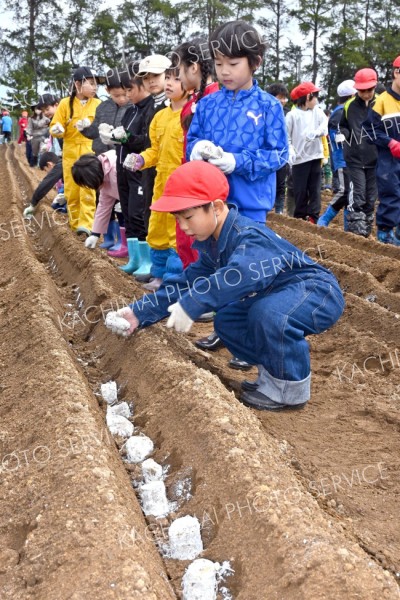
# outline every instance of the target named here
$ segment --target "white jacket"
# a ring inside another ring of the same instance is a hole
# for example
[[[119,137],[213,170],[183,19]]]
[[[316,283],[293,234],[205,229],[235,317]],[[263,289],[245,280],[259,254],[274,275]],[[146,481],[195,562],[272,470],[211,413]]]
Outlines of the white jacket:
[[[328,135],[328,119],[321,108],[316,106],[311,110],[303,110],[299,108],[295,108],[286,115],[286,120],[289,142],[289,163],[293,165],[301,164],[316,159],[320,159],[324,158],[323,147],[321,137]],[[314,139],[307,139],[308,136]]]

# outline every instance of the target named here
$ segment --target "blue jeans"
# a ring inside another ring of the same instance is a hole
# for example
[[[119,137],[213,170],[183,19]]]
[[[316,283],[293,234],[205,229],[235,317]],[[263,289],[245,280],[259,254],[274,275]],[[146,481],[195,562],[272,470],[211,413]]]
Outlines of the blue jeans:
[[[315,276],[303,279],[297,274],[284,287],[275,280],[268,290],[229,305],[218,311],[214,321],[216,333],[233,355],[252,364],[259,366],[262,382],[258,389],[272,400],[285,404],[294,404],[306,402],[310,396],[310,361],[309,346],[305,336],[324,332],[336,322],[343,312],[345,303],[341,290],[333,275],[319,273]]]

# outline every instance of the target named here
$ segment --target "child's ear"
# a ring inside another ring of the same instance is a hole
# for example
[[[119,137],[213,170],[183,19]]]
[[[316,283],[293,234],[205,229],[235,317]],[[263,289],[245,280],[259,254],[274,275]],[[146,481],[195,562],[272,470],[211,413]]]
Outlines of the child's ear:
[[[217,216],[221,214],[223,212],[225,204],[226,204],[225,202],[219,199],[216,199],[213,204],[214,204],[214,211],[217,215]]]

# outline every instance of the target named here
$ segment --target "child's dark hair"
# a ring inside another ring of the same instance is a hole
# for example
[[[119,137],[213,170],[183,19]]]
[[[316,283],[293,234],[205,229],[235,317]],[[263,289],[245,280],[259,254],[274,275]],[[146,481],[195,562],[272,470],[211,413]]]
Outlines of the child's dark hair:
[[[198,64],[201,75],[201,81],[195,102],[196,104],[203,97],[207,86],[207,82],[210,77],[214,78],[214,66],[209,54],[208,43],[206,39],[202,38],[195,38],[182,44],[175,49],[173,54],[178,57],[180,62],[185,70],[192,64],[194,63]],[[188,130],[194,115],[190,112],[183,120],[182,124],[184,129]]]
[[[98,190],[103,183],[104,179],[104,174],[102,164],[95,154],[84,154],[73,164],[71,170],[73,179],[78,186],[90,189]]]
[[[54,164],[58,163],[60,159],[59,155],[58,157],[54,152],[45,152],[40,156],[39,163],[39,167],[42,171],[46,167],[48,162],[50,162]]]
[[[279,82],[275,82],[275,83],[270,84],[266,89],[267,92],[273,96],[276,97],[279,95],[287,98],[289,97],[289,93],[288,89],[283,83]]]
[[[254,71],[258,68],[266,50],[266,44],[257,30],[247,22],[242,20],[238,20],[222,24],[213,31],[210,37],[209,46],[211,57],[215,59],[218,53],[230,58],[241,57],[245,57],[248,59],[249,67]]]
[[[210,202],[208,203],[203,205],[191,207],[194,209],[198,209],[201,208],[207,213],[209,212],[213,204],[214,203]],[[173,212],[170,214],[177,215],[178,215],[185,210],[188,210],[186,209],[182,210],[181,210]]]
[[[105,84],[108,89],[114,89],[125,88],[130,85],[130,76],[128,71],[126,70],[123,71],[117,68],[113,68],[108,70],[105,76],[106,80]]]
[[[350,96],[342,96],[338,97],[337,102],[339,104],[343,104],[347,102],[347,101],[353,97],[353,95],[348,95]]]
[[[144,86],[143,82],[143,78],[137,75],[140,61],[131,61],[127,66],[127,73],[128,77],[123,79],[122,84],[123,89],[131,89],[134,85],[139,88],[143,88]]]
[[[300,97],[293,102],[299,107],[305,106],[307,101],[312,99],[313,97],[317,97],[318,99],[318,92],[313,92]]]

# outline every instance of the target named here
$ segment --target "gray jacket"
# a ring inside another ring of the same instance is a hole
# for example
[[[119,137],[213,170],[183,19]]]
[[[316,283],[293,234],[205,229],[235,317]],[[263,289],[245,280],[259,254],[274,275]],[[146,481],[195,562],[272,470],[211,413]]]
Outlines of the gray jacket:
[[[106,123],[115,127],[120,126],[122,118],[126,110],[131,105],[130,101],[127,105],[120,107],[110,98],[98,105],[96,109],[95,117],[91,125],[83,130],[81,133],[88,138],[94,140],[92,148],[96,155],[98,155],[114,148],[114,145],[107,145],[103,144],[99,136],[98,126],[102,123]]]
[[[30,117],[28,120],[28,124],[26,129],[26,133],[34,137],[41,137],[39,136],[46,137],[49,131],[49,127],[50,120],[46,117],[42,116],[38,119]]]

